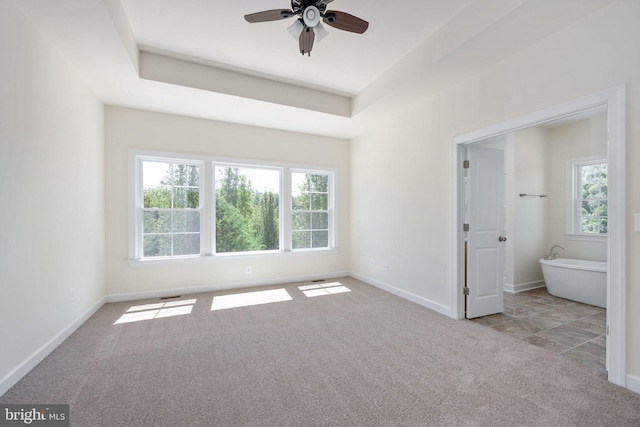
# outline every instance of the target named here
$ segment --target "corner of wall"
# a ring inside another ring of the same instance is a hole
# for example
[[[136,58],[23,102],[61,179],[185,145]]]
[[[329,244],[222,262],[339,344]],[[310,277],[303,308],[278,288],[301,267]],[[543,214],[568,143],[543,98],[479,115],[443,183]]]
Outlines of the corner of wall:
[[[106,297],[103,297],[95,304],[84,313],[30,355],[21,363],[0,379],[0,397],[4,394],[29,372],[41,362],[74,332],[106,303]]]

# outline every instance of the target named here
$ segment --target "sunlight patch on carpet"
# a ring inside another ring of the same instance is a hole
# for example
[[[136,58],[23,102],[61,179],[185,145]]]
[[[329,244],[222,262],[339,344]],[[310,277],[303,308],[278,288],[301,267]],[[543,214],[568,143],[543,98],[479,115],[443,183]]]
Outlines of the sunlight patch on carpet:
[[[176,306],[189,305],[193,305],[196,303],[196,299],[189,299],[187,300],[183,300],[173,301],[161,303],[157,303],[147,304],[135,306],[130,307],[127,311],[127,313],[137,311],[157,309]]]
[[[190,314],[197,299],[190,299],[160,303],[156,303],[133,306],[128,309],[114,324],[114,325],[168,317]]]
[[[286,301],[292,300],[292,298],[286,290],[283,288],[281,289],[276,289],[263,291],[247,292],[235,294],[216,296],[213,299],[211,311],[250,306]]]
[[[300,286],[298,288],[308,297],[313,297],[327,295],[337,294],[342,293],[351,292],[351,290],[339,282],[332,282],[328,283],[316,284]]]

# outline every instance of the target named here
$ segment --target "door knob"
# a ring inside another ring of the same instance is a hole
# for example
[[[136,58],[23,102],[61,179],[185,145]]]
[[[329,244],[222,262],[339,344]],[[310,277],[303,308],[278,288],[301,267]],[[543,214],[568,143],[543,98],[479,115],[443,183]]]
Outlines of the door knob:
[[[507,238],[503,236],[500,236],[499,239],[500,242],[504,242],[507,241]]]

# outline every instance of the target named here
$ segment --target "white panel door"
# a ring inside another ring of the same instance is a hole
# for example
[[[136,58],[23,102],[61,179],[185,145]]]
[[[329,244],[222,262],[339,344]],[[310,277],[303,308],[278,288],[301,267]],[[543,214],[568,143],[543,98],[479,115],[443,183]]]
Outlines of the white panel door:
[[[469,228],[467,235],[467,284],[469,293],[467,297],[467,319],[503,312],[503,281],[505,261],[504,186],[504,151],[471,145],[468,149],[469,168],[468,170],[469,210],[468,214]]]

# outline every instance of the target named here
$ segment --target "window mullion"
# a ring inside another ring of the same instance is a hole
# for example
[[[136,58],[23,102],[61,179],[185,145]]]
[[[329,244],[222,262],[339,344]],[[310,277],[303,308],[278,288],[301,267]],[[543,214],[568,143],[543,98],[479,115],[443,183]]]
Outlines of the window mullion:
[[[141,159],[136,162],[136,182],[135,186],[136,210],[136,223],[135,228],[136,238],[135,257],[140,260],[143,256],[143,243],[144,220],[143,216],[144,200],[143,166],[143,162]]]
[[[282,250],[287,252],[292,250],[292,212],[293,208],[292,203],[292,179],[291,174],[292,172],[290,168],[284,168],[282,172],[281,181],[281,192],[282,196],[281,209],[280,229],[281,229],[280,237]]]
[[[204,162],[203,167],[203,173],[201,174],[200,197],[200,219],[201,241],[201,254],[208,255],[215,253],[215,199],[214,170],[214,164],[211,162]]]
[[[171,206],[170,221],[170,225],[171,235],[170,233],[171,241],[171,256],[173,257],[175,254],[175,227],[174,223],[175,213],[175,180],[174,182],[175,174],[175,165],[172,161],[170,168],[171,174],[170,184],[171,182]]]

